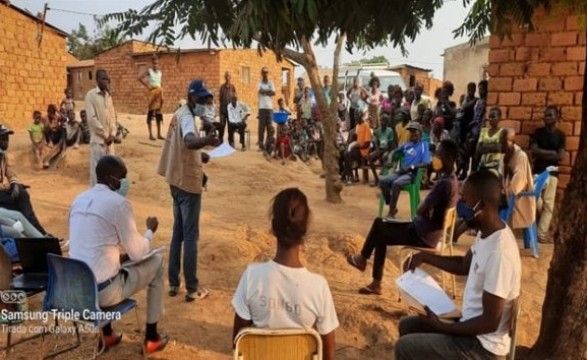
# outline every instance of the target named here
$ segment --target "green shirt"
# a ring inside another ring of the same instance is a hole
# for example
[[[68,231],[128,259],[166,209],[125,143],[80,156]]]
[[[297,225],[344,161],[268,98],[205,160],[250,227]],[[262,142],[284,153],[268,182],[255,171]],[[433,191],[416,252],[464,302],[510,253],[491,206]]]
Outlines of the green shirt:
[[[388,149],[388,148],[393,142],[394,138],[394,134],[393,130],[389,127],[386,127],[384,131],[381,127],[375,131],[375,137],[379,146],[380,149]]]
[[[31,133],[33,142],[38,143],[42,141],[43,140],[44,124],[42,123],[37,124],[33,123],[29,127],[28,131]]]

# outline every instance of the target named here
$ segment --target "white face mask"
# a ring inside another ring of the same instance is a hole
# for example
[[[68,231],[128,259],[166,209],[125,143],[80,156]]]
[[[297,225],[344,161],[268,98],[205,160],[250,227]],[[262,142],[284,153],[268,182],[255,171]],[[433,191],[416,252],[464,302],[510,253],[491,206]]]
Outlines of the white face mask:
[[[195,116],[201,116],[204,114],[205,110],[205,109],[204,105],[200,104],[196,104],[193,108],[192,110]]]
[[[121,195],[121,196],[126,197],[128,193],[130,186],[130,182],[127,180],[129,179],[125,177],[125,178],[120,179],[120,188],[115,191]]]

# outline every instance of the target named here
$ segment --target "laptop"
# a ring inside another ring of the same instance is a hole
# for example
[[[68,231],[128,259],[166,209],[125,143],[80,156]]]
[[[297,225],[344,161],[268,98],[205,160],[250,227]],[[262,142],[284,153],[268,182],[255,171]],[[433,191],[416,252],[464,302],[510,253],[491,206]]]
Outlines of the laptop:
[[[62,255],[58,238],[16,238],[15,241],[17,250],[20,258],[20,262],[23,273],[13,278],[13,289],[27,291],[46,290],[48,281],[48,270],[47,253]]]

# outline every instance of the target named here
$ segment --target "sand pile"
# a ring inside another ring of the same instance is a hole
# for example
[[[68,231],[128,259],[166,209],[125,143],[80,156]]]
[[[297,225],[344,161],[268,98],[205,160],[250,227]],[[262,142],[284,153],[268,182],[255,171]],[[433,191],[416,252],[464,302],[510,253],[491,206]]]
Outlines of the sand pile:
[[[308,195],[313,213],[311,229],[304,248],[304,260],[310,270],[324,275],[330,284],[341,325],[337,333],[337,359],[391,359],[399,319],[408,313],[404,303],[398,303],[394,280],[399,274],[396,264],[397,251],[389,249],[384,281],[384,296],[370,297],[357,294],[358,288],[369,283],[371,267],[363,274],[345,264],[345,253],[359,251],[377,210],[377,190],[364,185],[344,188],[344,204],[333,205],[325,201],[320,163],[314,160],[307,164],[300,162],[288,162],[285,166],[276,161],[268,162],[256,149],[213,161],[204,167],[209,179],[208,191],[204,193],[200,232],[198,273],[201,283],[211,289],[210,299],[189,304],[183,302],[183,296],[165,299],[166,313],[160,329],[170,334],[172,341],[164,352],[156,355],[156,359],[230,359],[233,313],[230,302],[238,281],[247,264],[271,259],[275,250],[275,241],[269,231],[268,211],[272,197],[283,188],[297,186]],[[67,239],[67,222],[69,206],[74,198],[88,187],[88,146],[68,152],[67,157],[55,172],[33,171],[31,165],[28,134],[18,130],[11,144],[11,151],[19,178],[31,187],[31,196],[40,220],[50,232]],[[132,116],[125,123],[132,133],[117,150],[127,164],[131,186],[129,197],[133,205],[139,230],[144,232],[146,216],[158,216],[161,225],[154,239],[155,246],[167,246],[171,237],[172,219],[171,200],[168,187],[156,171],[162,142],[148,142],[143,116]],[[537,334],[547,272],[552,246],[540,245],[541,259],[533,259],[527,252],[523,253],[523,287],[521,324],[518,341],[519,345],[531,345]],[[124,343],[103,356],[104,359],[139,359],[139,343],[141,338],[134,317],[131,313],[113,326],[125,334]],[[59,358],[64,359],[83,359],[90,356],[93,344],[86,333],[83,347]],[[38,341],[16,348],[15,358],[25,359],[38,353]],[[402,193],[399,216],[409,217],[408,197]],[[146,304],[144,291],[135,298],[139,301],[139,314],[144,322]],[[463,239],[456,247],[457,253],[467,251],[472,239]],[[42,295],[30,301],[33,308],[41,307]],[[73,341],[74,336],[63,336],[60,342]],[[462,295],[462,279],[459,279],[459,295]],[[46,350],[56,342],[52,336]]]

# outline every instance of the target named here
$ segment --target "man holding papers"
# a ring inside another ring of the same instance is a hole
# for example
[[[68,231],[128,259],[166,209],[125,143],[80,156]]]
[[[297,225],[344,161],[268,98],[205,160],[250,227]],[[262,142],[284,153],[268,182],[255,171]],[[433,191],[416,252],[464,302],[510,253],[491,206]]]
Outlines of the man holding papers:
[[[145,348],[148,353],[162,350],[168,342],[168,336],[158,334],[157,325],[163,311],[163,258],[158,252],[149,256],[152,238],[158,227],[158,220],[154,217],[147,218],[147,230],[143,237],[137,230],[130,202],[125,197],[129,187],[126,168],[121,159],[107,154],[99,160],[96,167],[97,183],[94,187],[78,196],[72,204],[69,217],[70,249],[70,257],[87,263],[96,277],[99,294],[99,303],[101,307],[113,306],[147,287],[147,318]],[[104,340],[103,347],[108,348],[119,344],[123,334],[115,334],[110,324],[103,328]],[[135,264],[121,267],[119,246],[123,248]]]
[[[439,145],[432,163],[433,168],[440,175],[434,187],[419,207],[416,216],[413,221],[404,221],[387,218],[376,218],[368,234],[360,254],[350,255],[346,258],[348,263],[363,272],[366,268],[367,262],[374,252],[373,275],[372,283],[360,289],[359,294],[381,294],[381,283],[386,255],[387,246],[409,246],[435,248],[442,236],[445,214],[447,209],[454,207],[458,198],[458,182],[454,173],[454,167],[458,154],[458,146],[451,140],[443,140]]]
[[[401,321],[399,327],[400,338],[395,347],[395,360],[428,359],[503,359],[508,354],[511,340],[508,333],[514,302],[520,294],[521,274],[521,260],[515,238],[508,226],[500,220],[498,212],[500,202],[501,182],[493,172],[486,170],[482,170],[471,175],[465,183],[463,197],[456,206],[459,216],[465,220],[470,228],[478,230],[476,240],[465,256],[457,256],[445,257],[431,254],[421,253],[414,255],[409,266],[412,270],[425,263],[457,275],[468,275],[464,293],[462,315],[458,322],[452,323],[441,322],[436,314],[427,308],[427,316],[408,317]]]

